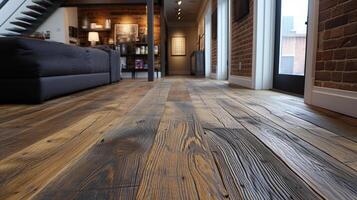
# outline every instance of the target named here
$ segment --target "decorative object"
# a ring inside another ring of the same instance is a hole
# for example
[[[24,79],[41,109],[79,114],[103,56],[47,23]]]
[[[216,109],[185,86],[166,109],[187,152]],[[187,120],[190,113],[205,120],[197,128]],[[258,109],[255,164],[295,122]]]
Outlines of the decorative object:
[[[111,29],[111,19],[106,19],[105,22],[105,29]]]
[[[157,55],[158,55],[159,51],[159,48],[156,44],[154,47],[154,54]]]
[[[171,42],[171,52],[172,56],[185,56],[186,54],[186,40],[185,36],[173,36]]]
[[[103,29],[103,25],[97,25],[96,24],[95,29]]]
[[[141,46],[140,54],[145,54],[145,50],[146,52],[145,47],[145,46]]]
[[[148,54],[148,46],[146,46],[145,49],[145,54]]]
[[[143,26],[139,28],[139,34],[140,40],[142,43],[146,43],[147,41],[147,28]]]
[[[69,28],[69,37],[73,38],[77,38],[78,36],[78,28],[71,26],[67,27]]]
[[[249,0],[234,0],[233,5],[233,11],[234,21],[238,21],[242,19],[249,14]]]
[[[90,29],[96,29],[96,25],[97,27],[96,23],[91,23],[90,25]]]
[[[113,38],[109,38],[108,43],[108,44],[113,45],[114,43],[114,39]]]
[[[143,59],[136,59],[135,62],[135,69],[144,69],[144,63]]]
[[[128,45],[126,44],[122,44],[121,43],[120,48],[121,55],[126,55],[128,52]]]
[[[136,47],[136,54],[139,55],[140,55],[141,51],[141,48],[140,47]]]
[[[88,19],[87,17],[84,17],[82,23],[82,29],[88,29],[89,24]]]
[[[114,27],[114,37],[115,43],[134,42],[136,42],[138,39],[138,32],[139,28],[138,24],[115,24]]]
[[[89,32],[88,35],[88,41],[91,42],[91,46],[95,46],[97,41],[98,43],[99,41],[99,33],[97,32]]]
[[[126,59],[127,61],[126,57],[120,57],[120,61],[121,69],[127,69],[127,66]]]

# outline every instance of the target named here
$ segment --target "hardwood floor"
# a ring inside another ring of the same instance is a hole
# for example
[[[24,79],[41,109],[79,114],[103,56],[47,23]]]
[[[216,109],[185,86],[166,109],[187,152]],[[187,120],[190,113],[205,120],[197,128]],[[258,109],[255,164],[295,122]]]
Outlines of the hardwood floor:
[[[310,107],[304,104],[301,98],[270,91],[257,91],[230,87],[224,82],[201,79],[179,78],[169,78],[150,83],[143,80],[125,81],[118,84],[94,89],[50,101],[40,105],[0,105],[0,199],[160,199],[332,199],[357,199],[357,120],[321,109]]]

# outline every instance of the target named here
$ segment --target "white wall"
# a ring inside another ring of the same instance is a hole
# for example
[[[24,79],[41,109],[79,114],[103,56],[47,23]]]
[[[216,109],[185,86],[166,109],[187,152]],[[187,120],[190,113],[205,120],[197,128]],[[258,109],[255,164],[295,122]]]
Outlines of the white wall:
[[[68,28],[69,26],[78,27],[78,21],[77,8],[75,7],[68,7],[66,8],[60,8],[55,11],[36,31],[39,32],[44,32],[49,31],[51,32],[50,37],[50,41],[54,41],[69,44],[69,37]]]

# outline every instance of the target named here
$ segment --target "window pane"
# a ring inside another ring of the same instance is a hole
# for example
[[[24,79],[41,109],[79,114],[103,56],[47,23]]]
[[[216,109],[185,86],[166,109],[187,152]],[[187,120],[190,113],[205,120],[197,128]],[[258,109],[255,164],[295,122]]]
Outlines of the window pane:
[[[281,11],[281,24],[280,53],[280,57],[279,74],[300,75],[304,75],[305,65],[306,39],[307,27],[306,23],[307,19],[308,7],[308,0],[282,0]]]

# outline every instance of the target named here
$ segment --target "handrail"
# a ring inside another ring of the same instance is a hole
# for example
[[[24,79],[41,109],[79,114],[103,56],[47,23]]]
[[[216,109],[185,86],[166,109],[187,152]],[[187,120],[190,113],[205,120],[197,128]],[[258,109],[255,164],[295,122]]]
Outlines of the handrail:
[[[9,18],[8,16],[6,20],[4,20],[4,21],[0,26],[0,27],[4,25],[14,14],[18,11],[27,0],[22,0],[24,1],[20,4],[22,5],[20,5],[12,12],[13,13],[9,15]],[[6,0],[2,3],[0,4],[3,6],[10,0]]]
[[[0,9],[6,4],[9,0],[3,0],[0,4]]]

